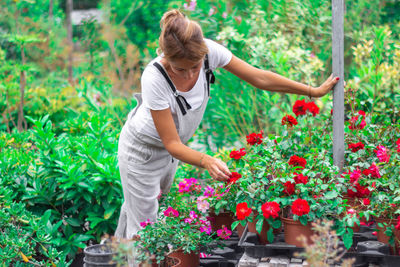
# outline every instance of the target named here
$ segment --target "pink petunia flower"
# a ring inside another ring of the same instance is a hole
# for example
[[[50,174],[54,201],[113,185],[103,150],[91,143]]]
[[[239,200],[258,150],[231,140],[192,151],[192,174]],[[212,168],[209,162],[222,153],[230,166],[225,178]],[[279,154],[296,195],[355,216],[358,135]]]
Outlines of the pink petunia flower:
[[[217,235],[222,239],[229,239],[232,233],[233,232],[226,227],[224,225],[223,228],[218,230],[217,231]]]
[[[179,212],[171,207],[168,207],[167,210],[164,211],[164,215],[168,217],[177,217],[179,216]]]
[[[380,162],[389,162],[390,157],[391,156],[387,154],[387,148],[385,146],[379,145],[378,145],[376,150],[373,151],[376,153],[376,154]]]

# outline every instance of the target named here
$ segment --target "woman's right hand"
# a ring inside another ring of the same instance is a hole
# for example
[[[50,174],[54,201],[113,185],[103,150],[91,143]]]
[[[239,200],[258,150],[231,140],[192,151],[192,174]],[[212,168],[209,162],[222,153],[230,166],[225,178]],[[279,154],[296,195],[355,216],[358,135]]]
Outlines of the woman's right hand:
[[[212,157],[206,154],[203,160],[203,166],[209,173],[212,178],[219,181],[227,181],[229,178],[231,174],[225,162],[217,158]]]

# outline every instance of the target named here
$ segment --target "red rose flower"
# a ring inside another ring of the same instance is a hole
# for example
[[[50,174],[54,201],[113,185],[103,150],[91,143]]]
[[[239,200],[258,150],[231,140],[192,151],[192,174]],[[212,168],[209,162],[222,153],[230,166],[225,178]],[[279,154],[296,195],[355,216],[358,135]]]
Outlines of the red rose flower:
[[[363,204],[365,205],[369,205],[370,203],[370,199],[366,198],[363,199]]]
[[[368,170],[369,170],[372,177],[376,178],[380,178],[381,176],[379,172],[379,167],[374,163],[372,163]]]
[[[250,145],[260,144],[262,143],[263,135],[262,137],[262,132],[258,133],[260,134],[254,133],[252,133],[246,136],[247,142]]]
[[[284,182],[284,191],[282,191],[288,195],[290,195],[294,194],[295,190],[295,184],[289,181],[288,180],[285,184]]]
[[[359,113],[357,114],[362,115],[365,119],[366,113],[363,111],[361,110],[357,112]]]
[[[295,175],[294,179],[296,183],[297,184],[301,183],[303,184],[307,184],[308,180],[308,177],[303,175],[304,174],[296,174],[295,172],[296,177]]]
[[[275,218],[279,217],[280,205],[276,202],[272,201],[274,202],[267,202],[262,205],[261,209],[263,213],[263,216],[267,219],[272,216],[274,218]]]
[[[394,227],[398,230],[400,230],[400,215],[397,219],[397,225]]]
[[[242,176],[242,175],[236,172],[232,172],[228,180],[227,181],[228,184],[235,184],[237,180],[241,178]]]
[[[293,106],[293,112],[296,116],[305,115],[308,109],[307,106],[307,102],[306,104],[305,100],[297,100]]]
[[[307,201],[303,199],[298,199],[294,201],[291,208],[293,214],[300,216],[308,214],[310,211],[310,207]]]
[[[292,156],[291,156],[289,160],[288,164],[294,166],[300,166],[304,168],[307,162],[304,158],[299,157],[296,155]]]
[[[362,171],[362,174],[366,176],[370,175],[371,173],[372,172],[368,169],[366,169]]]
[[[251,214],[252,210],[253,209],[249,208],[246,202],[242,202],[242,203],[237,204],[236,209],[236,215],[239,220],[243,220]]]
[[[288,125],[286,126],[291,127],[298,124],[297,119],[290,115],[287,115],[283,117],[281,123],[283,125]]]
[[[396,142],[397,148],[397,152],[400,153],[400,137]]]
[[[306,106],[307,110],[310,112],[311,112],[314,117],[319,113],[319,107],[313,102],[308,102]]]
[[[239,151],[233,150],[230,152],[230,158],[238,160],[246,154],[245,148],[241,148]]]
[[[349,129],[352,130],[360,130],[364,128],[365,128],[366,124],[364,117],[362,117],[361,122],[358,122],[359,118],[359,116],[355,116],[351,118],[349,122],[350,122]]]
[[[361,142],[356,143],[348,144],[348,148],[353,152],[356,152],[360,150],[365,148],[364,144]]]

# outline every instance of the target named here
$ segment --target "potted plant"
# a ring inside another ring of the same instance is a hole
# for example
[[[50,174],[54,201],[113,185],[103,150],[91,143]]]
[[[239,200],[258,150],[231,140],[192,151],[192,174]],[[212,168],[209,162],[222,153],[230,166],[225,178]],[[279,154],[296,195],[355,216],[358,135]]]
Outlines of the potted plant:
[[[202,193],[200,182],[194,178],[185,178],[178,185],[178,191],[165,197],[160,207],[160,213],[156,222],[146,221],[141,223],[143,229],[138,232],[138,239],[133,243],[137,249],[137,259],[141,262],[154,258],[158,264],[167,257],[179,258],[180,262],[177,266],[198,266],[200,249],[208,254],[213,246],[217,245],[216,240],[218,237],[224,239],[229,238],[231,234],[230,230],[226,228],[220,229],[215,234],[211,230],[210,222],[207,219],[207,211],[201,202],[198,201]],[[212,246],[209,244],[216,244]]]

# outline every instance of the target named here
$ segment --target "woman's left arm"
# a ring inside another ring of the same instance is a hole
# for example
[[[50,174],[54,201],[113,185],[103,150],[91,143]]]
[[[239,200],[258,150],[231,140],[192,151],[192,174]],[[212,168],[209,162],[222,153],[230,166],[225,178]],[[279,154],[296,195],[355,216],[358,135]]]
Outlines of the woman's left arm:
[[[305,95],[311,97],[321,97],[328,93],[338,81],[340,77],[334,77],[331,75],[322,85],[317,88],[291,80],[273,72],[259,69],[250,65],[244,61],[233,55],[231,60],[224,68],[241,79],[260,89],[269,91]]]

